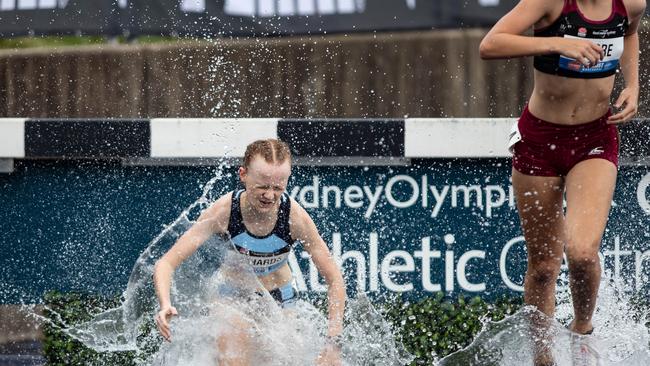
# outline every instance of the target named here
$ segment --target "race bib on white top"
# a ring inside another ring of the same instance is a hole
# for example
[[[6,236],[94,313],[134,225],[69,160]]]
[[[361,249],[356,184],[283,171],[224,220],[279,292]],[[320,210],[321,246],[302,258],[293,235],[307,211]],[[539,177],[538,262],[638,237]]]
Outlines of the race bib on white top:
[[[584,66],[580,61],[560,55],[559,62],[559,67],[565,69],[586,74],[614,70],[617,68],[624,49],[624,37],[612,38],[591,38],[579,37],[568,35],[564,35],[564,38],[568,38],[585,40],[593,42],[599,45],[604,50],[604,58],[595,65],[588,67]],[[613,35],[617,31],[609,30],[602,30],[600,31],[594,31],[594,35],[599,35],[599,32],[612,32]]]

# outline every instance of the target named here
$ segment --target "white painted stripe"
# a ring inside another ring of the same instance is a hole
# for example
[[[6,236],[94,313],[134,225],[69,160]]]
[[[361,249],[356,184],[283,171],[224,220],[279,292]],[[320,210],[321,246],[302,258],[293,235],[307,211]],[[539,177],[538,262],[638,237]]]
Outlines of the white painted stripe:
[[[25,127],[25,119],[21,118],[0,118],[0,157],[7,158],[21,158],[25,157],[25,139],[24,135]]]
[[[277,129],[278,119],[177,119],[163,118],[150,120],[151,132],[151,157],[243,157],[247,145],[258,139],[277,138]]]
[[[495,157],[507,157],[511,156],[507,148],[508,138],[511,126],[518,119],[510,118],[470,118],[448,119],[415,119],[405,119],[405,158],[414,158]]]

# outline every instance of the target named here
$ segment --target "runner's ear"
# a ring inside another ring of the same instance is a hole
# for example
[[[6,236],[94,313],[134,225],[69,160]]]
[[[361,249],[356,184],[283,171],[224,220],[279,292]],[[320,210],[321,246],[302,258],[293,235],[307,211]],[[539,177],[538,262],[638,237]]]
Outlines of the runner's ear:
[[[243,166],[239,168],[238,172],[240,179],[242,183],[245,183],[246,178],[247,174],[247,169]]]

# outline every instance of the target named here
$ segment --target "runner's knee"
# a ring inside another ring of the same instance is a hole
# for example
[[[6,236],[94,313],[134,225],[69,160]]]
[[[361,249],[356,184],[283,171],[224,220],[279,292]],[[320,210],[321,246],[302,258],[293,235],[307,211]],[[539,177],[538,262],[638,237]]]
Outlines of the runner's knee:
[[[216,342],[218,353],[218,359],[222,362],[232,362],[246,359],[246,356],[251,345],[251,331],[252,327],[251,323],[245,320],[237,317],[233,317],[227,320],[227,329],[218,336]]]
[[[571,252],[568,256],[568,263],[570,272],[574,276],[579,276],[584,273],[585,274],[589,273],[595,269],[599,269],[599,257],[597,252],[585,251],[581,250]]]
[[[529,264],[527,272],[527,277],[531,280],[537,285],[542,286],[546,286],[552,284],[556,281],[560,271],[561,259],[551,258],[541,261],[534,261]]]

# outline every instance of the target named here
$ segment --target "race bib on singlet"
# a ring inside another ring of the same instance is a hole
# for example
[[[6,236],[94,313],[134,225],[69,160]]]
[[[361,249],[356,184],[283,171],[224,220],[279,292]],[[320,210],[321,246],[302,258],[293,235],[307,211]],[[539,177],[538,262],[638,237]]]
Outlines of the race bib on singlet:
[[[270,271],[268,270],[279,264],[283,264],[287,261],[289,253],[284,254],[266,257],[257,257],[247,256],[249,262],[256,272],[263,272]]]
[[[579,37],[568,35],[564,35],[565,38],[569,38],[585,40],[593,42],[601,46],[604,52],[604,58],[595,65],[587,67],[577,60],[560,55],[559,62],[559,67],[565,69],[586,74],[614,70],[618,67],[619,61],[624,49],[624,37],[612,38],[591,38]],[[594,35],[599,35],[599,32],[616,32],[609,30],[602,30],[600,31],[594,31]]]
[[[273,272],[282,266],[287,262],[290,252],[287,252],[279,254],[253,255],[247,249],[240,247],[236,247],[235,250],[247,260],[257,275],[265,275]]]
[[[244,232],[230,239],[233,245],[233,249],[244,257],[250,264],[253,268],[254,272],[259,275],[271,273],[284,265],[287,261],[292,248],[283,240],[274,234],[268,236],[263,238],[255,237],[251,236],[248,232]]]

